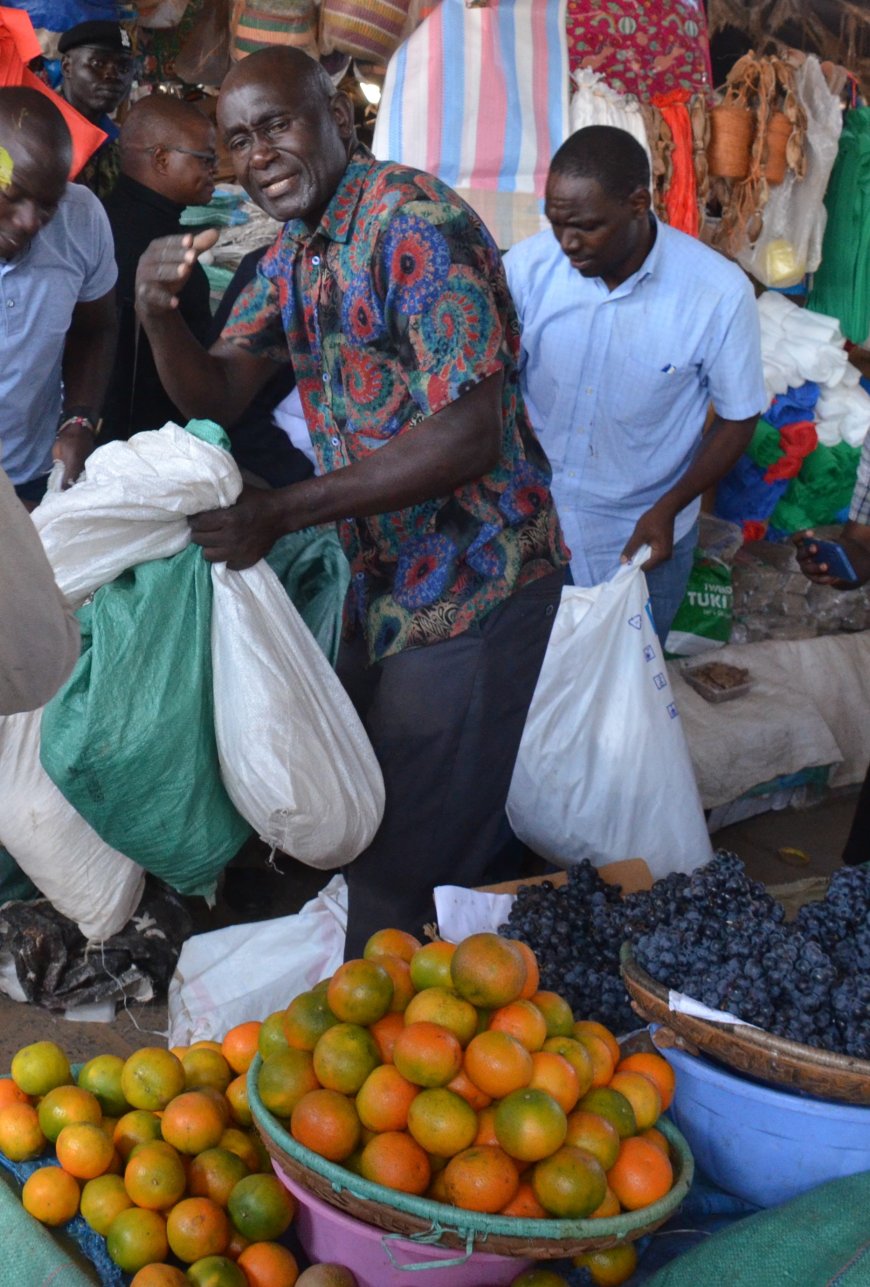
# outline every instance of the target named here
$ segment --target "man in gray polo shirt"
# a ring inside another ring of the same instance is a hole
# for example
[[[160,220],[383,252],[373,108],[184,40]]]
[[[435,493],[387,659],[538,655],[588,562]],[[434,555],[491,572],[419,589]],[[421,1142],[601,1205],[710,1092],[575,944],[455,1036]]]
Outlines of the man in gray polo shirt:
[[[0,446],[2,464],[20,499],[31,506],[41,499],[54,458],[65,464],[64,486],[74,481],[94,446],[100,412],[112,364],[116,335],[114,288],[116,270],[109,222],[98,200],[84,186],[67,184],[72,144],[62,116],[45,95],[29,88],[4,88],[0,90]]]

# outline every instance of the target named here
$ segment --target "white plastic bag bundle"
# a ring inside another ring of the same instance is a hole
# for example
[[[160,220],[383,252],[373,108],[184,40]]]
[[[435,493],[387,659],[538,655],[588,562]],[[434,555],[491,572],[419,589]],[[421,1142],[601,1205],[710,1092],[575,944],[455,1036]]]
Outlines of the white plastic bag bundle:
[[[370,843],[380,823],[384,805],[383,779],[374,753],[350,699],[271,568],[263,562],[237,573],[220,564],[213,567],[212,657],[214,674],[215,728],[223,782],[235,806],[267,842],[312,867],[330,869],[350,862]]]
[[[70,805],[42,768],[39,756],[40,711],[6,717],[0,721],[0,841],[41,892],[60,913],[77,923],[86,939],[100,941],[120,931],[136,909],[144,888],[144,871],[129,859],[107,845]]]
[[[688,750],[659,643],[653,627],[642,564],[650,555],[647,546],[605,583],[591,588],[565,587],[526,722],[510,788],[507,810],[513,831],[534,850],[564,868],[586,859],[597,865],[634,857],[643,858],[656,880],[672,871],[691,871],[713,856]]]
[[[644,118],[638,100],[619,93],[608,85],[603,75],[588,68],[578,68],[572,75],[574,87],[569,110],[570,133],[594,124],[610,126],[629,132],[643,148],[652,166],[650,150]]]

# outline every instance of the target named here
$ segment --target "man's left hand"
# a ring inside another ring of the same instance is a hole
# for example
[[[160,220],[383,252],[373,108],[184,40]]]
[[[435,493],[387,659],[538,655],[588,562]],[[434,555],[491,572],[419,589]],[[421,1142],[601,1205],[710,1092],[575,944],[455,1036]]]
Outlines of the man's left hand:
[[[640,517],[631,536],[622,551],[621,562],[628,562],[637,550],[647,543],[652,549],[651,557],[643,564],[643,570],[647,573],[672,557],[674,542],[674,515],[658,506],[654,506]]]
[[[192,540],[202,547],[204,556],[209,562],[224,563],[232,570],[241,570],[252,566],[267,554],[275,543],[289,529],[280,522],[280,508],[279,493],[264,489],[245,486],[234,506],[193,515],[189,518]]]
[[[96,445],[93,433],[83,424],[69,424],[61,432],[55,442],[52,453],[54,459],[64,463],[64,472],[61,489],[67,489],[77,480],[88,456],[92,453]]]

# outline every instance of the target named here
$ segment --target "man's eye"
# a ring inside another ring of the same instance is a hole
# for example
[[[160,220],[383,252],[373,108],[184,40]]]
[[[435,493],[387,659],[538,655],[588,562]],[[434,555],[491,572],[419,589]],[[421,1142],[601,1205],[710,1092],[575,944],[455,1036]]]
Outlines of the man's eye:
[[[288,122],[285,118],[270,122],[267,126],[265,132],[270,137],[276,137],[283,133],[288,128]]]
[[[244,137],[238,137],[230,140],[227,146],[230,151],[242,151],[248,144],[248,139]]]

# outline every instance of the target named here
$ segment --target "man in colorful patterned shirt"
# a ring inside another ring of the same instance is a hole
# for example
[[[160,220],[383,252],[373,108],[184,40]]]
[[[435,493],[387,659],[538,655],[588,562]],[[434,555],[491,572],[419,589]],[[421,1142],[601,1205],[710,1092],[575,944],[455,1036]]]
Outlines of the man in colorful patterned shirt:
[[[387,793],[385,818],[373,843],[348,870],[350,897],[347,952],[359,956],[368,934],[389,923],[416,931],[432,914],[431,889],[440,882],[474,884],[511,874],[500,862],[511,840],[503,808],[519,741],[558,602],[567,558],[549,489],[550,468],[531,430],[517,383],[518,327],[495,244],[474,214],[439,180],[411,169],[377,162],[355,141],[352,107],[315,62],[294,50],[258,52],[235,66],[222,86],[217,118],[239,180],[259,206],[284,225],[250,286],[240,297],[221,337],[206,355],[175,312],[175,298],[199,252],[214,242],[212,233],[157,241],[139,262],[138,307],[167,390],[182,410],[230,424],[290,352],[322,476],[271,492],[245,492],[235,507],[192,519],[193,535],[210,559],[245,568],[263,556],[280,535],[314,524],[336,521],[353,575],[339,674],[357,706],[382,765]]]

